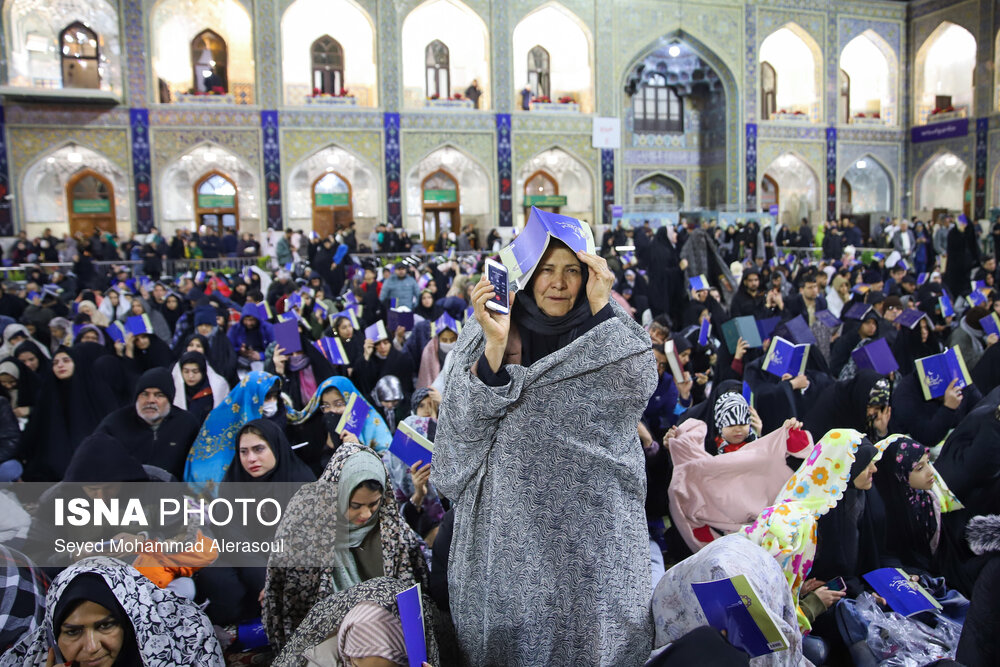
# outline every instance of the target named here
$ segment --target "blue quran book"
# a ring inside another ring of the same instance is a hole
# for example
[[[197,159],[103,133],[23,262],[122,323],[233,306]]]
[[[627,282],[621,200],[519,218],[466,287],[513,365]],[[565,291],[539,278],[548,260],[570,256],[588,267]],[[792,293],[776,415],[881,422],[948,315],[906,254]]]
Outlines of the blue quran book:
[[[362,432],[371,409],[365,400],[361,399],[358,394],[351,394],[344,412],[340,420],[335,428],[336,432],[341,435],[345,432],[351,433],[356,436],[359,440],[362,440]]]
[[[896,318],[895,322],[901,326],[912,329],[927,315],[923,311],[917,308],[907,308]]]
[[[903,570],[896,568],[882,568],[862,575],[865,580],[887,603],[892,610],[905,617],[926,611],[940,611],[942,607],[919,583],[911,581],[909,575]]]
[[[710,286],[707,279],[703,274],[689,278],[689,284],[691,291],[702,291],[709,290]]]
[[[349,365],[350,361],[342,342],[340,338],[336,337],[324,337],[312,343],[328,361],[333,365]]]
[[[329,313],[329,309],[320,302],[315,302],[313,308],[313,313],[318,319],[323,320],[327,319]]]
[[[780,378],[786,374],[796,376],[804,373],[808,359],[810,343],[797,345],[779,336],[775,336],[762,364],[764,370]]]
[[[403,421],[397,429],[389,448],[389,450],[409,467],[419,461],[423,464],[431,463],[434,446],[431,441]]]
[[[698,339],[698,344],[703,347],[708,345],[711,325],[710,320],[706,319],[701,322]]]
[[[461,334],[461,325],[452,317],[447,313],[443,313],[436,321],[431,324],[431,334],[433,338],[441,333],[446,329],[449,329],[457,334]]]
[[[353,309],[350,309],[332,314],[329,318],[332,326],[334,321],[340,317],[344,317],[347,318],[355,329],[359,328],[358,319]]]
[[[125,343],[126,328],[120,321],[112,321],[105,331],[114,342]]]
[[[968,295],[967,300],[971,306],[979,306],[987,304],[987,297],[983,293],[978,290],[974,290]]]
[[[756,320],[756,325],[762,341],[771,337],[781,320],[780,316],[776,316],[768,318]]]
[[[852,351],[851,356],[858,368],[865,368],[873,370],[882,375],[887,376],[899,368],[887,342],[884,338],[880,338],[868,344]]]
[[[37,291],[32,291],[27,293],[26,298],[29,303],[33,303],[37,300],[41,298],[41,293]]]
[[[290,310],[280,314],[276,317],[278,323],[282,323],[294,321],[297,322],[301,320],[301,317],[297,311],[293,310]]]
[[[551,238],[556,238],[567,245],[574,251],[595,252],[595,245],[592,231],[589,224],[568,216],[542,211],[532,206],[526,225],[517,237],[509,244],[500,250],[499,256],[509,273],[509,283],[517,286],[518,291],[526,287],[534,270],[545,251]]]
[[[422,290],[426,289],[429,283],[433,280],[433,276],[429,273],[425,273],[419,277],[417,281],[419,289]]]
[[[347,255],[349,250],[348,246],[345,244],[340,244],[337,249],[333,258],[333,262],[339,265]]]
[[[955,315],[955,312],[950,298],[945,292],[938,298],[938,302],[942,317],[951,317]]]
[[[133,335],[148,334],[153,334],[153,328],[149,316],[145,314],[144,315],[130,316],[125,323],[125,328],[127,332]]]
[[[984,293],[988,293],[991,288],[986,285],[985,281],[981,280],[974,280],[970,281],[971,285],[971,289],[974,291],[978,290]]]
[[[840,326],[841,322],[831,311],[827,310],[816,311],[815,316],[818,322],[831,329]]]
[[[928,281],[930,274],[926,272],[919,274],[917,278],[917,286],[921,286]]]
[[[473,306],[470,306],[466,308],[465,313],[465,320],[467,323],[470,318],[474,318],[474,313],[475,311]]]
[[[344,301],[347,306],[354,305],[358,303],[357,298],[352,291],[347,291],[343,296]]]
[[[872,309],[871,306],[862,302],[856,302],[848,307],[843,313],[843,317],[847,319],[851,319],[860,321],[865,319],[865,318]]]
[[[979,323],[986,335],[995,334],[1000,338],[1000,315],[994,312],[990,314],[990,315],[980,319]]]
[[[746,401],[748,405],[753,406],[753,392],[749,384],[745,380],[742,384],[742,396]]]
[[[428,660],[426,643],[425,626],[420,585],[416,584],[410,588],[396,595],[397,604],[404,637],[408,663],[408,667],[420,667]]]
[[[365,329],[365,337],[370,340],[376,343],[381,340],[391,339],[387,331],[384,321],[380,320]]]
[[[942,353],[918,359],[914,362],[925,400],[943,396],[952,380],[957,380],[956,386],[960,388],[972,383],[961,352],[957,347],[952,347]]]
[[[740,575],[716,581],[690,584],[709,625],[721,631],[726,631],[728,640],[732,645],[745,651],[753,658],[788,649],[788,642],[780,630],[777,621],[762,603],[759,595],[745,575]]]
[[[258,315],[257,316],[259,320],[264,321],[269,321],[273,316],[270,306],[266,301],[264,301],[257,304]]]
[[[297,291],[287,296],[285,301],[286,305],[286,310],[295,309],[302,307],[302,296]]]
[[[282,348],[283,354],[291,356],[293,353],[302,351],[301,339],[299,333],[298,320],[293,317],[291,320],[279,322],[273,326],[275,341],[278,346]]]
[[[407,331],[412,331],[414,327],[414,313],[408,309],[393,308],[388,311],[387,318],[387,330],[391,332],[395,332],[397,327],[401,326]]]
[[[784,335],[795,344],[808,344],[813,345],[817,344],[816,338],[805,319],[802,315],[798,315],[793,318],[783,323],[776,328],[777,335]]]
[[[728,348],[731,353],[735,353],[738,340],[741,336],[750,348],[762,347],[762,340],[758,328],[757,323],[752,316],[742,316],[733,318],[722,324],[721,328]]]

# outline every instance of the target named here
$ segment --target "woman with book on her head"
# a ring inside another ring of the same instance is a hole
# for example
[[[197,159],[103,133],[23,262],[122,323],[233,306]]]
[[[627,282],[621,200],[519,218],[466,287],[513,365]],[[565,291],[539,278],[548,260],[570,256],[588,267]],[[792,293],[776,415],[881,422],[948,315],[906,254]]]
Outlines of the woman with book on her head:
[[[527,283],[512,301],[509,316],[485,309],[494,292],[486,277],[472,291],[475,319],[464,327],[452,355],[458,355],[447,371],[430,480],[457,505],[449,564],[450,605],[465,665],[643,665],[653,644],[649,610],[650,558],[644,511],[645,484],[643,456],[637,433],[638,421],[657,381],[649,335],[609,297],[614,277],[603,259],[590,252],[573,252],[568,245],[590,230],[574,229],[547,236],[532,267],[519,264]],[[584,224],[549,213],[558,225]],[[571,536],[566,533],[568,517],[574,526]]]

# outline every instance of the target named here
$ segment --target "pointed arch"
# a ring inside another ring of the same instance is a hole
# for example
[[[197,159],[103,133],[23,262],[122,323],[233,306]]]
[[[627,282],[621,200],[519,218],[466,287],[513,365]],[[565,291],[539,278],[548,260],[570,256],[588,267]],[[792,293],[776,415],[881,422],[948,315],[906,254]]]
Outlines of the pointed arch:
[[[580,106],[582,113],[592,112],[594,107],[594,42],[591,30],[583,20],[567,7],[553,0],[534,8],[519,19],[512,34],[512,44],[515,69],[511,82],[514,87],[509,93],[514,96],[527,84],[536,94],[556,100],[561,97],[572,97]],[[535,49],[543,49],[550,58],[547,62],[548,86],[538,84],[531,55]]]
[[[426,0],[409,12],[403,20],[401,30],[401,48],[404,107],[421,107],[426,105],[427,89],[427,46],[437,40],[447,45],[449,51],[448,94],[463,93],[475,80],[482,91],[477,108],[488,109],[492,98],[490,87],[490,35],[485,21],[478,13],[459,0]],[[442,90],[441,97],[447,97]]]
[[[289,226],[296,228],[305,228],[313,226],[312,184],[328,172],[338,173],[351,187],[352,216],[358,227],[358,236],[368,233],[381,214],[383,200],[381,179],[379,169],[350,149],[338,143],[332,142],[318,148],[284,171],[286,214]]]
[[[965,110],[966,118],[972,114],[974,97],[974,80],[973,76],[977,55],[977,41],[974,35],[966,28],[950,21],[942,21],[918,48],[914,61],[913,98],[915,124],[922,125],[933,121],[936,109],[947,108],[938,105],[946,103],[958,111]]]
[[[892,171],[880,160],[870,153],[866,153],[851,163],[844,166],[839,177],[840,184],[848,183],[852,194],[852,213],[874,213],[883,212],[890,213],[894,212],[895,186]],[[846,213],[841,206],[841,213]]]
[[[867,29],[846,44],[840,54],[840,66],[851,78],[850,116],[844,119],[838,118],[841,122],[848,122],[849,118],[863,118],[857,114],[865,114],[866,122],[870,123],[872,115],[877,112],[885,125],[895,125],[897,121],[896,103],[898,91],[899,64],[897,55],[890,44],[880,35],[872,29]]]
[[[687,193],[684,184],[674,176],[663,171],[656,171],[649,174],[645,174],[633,184],[629,194],[633,204],[657,205],[666,208],[676,207],[678,211],[687,202]]]
[[[778,202],[780,222],[792,229],[797,229],[803,217],[812,220],[814,214],[818,212],[824,201],[822,197],[823,183],[816,169],[798,151],[788,150],[774,158],[760,174],[761,184],[767,175],[777,184],[780,197]]]
[[[789,114],[797,112],[807,114],[812,122],[820,122],[823,117],[823,73],[824,61],[823,52],[817,40],[800,25],[793,21],[785,24],[765,37],[760,43],[758,49],[758,61],[768,63],[775,69],[778,84],[775,91],[776,103],[779,119],[784,111]]]
[[[450,143],[444,143],[423,154],[410,168],[405,178],[406,196],[406,228],[413,233],[419,233],[421,239],[425,239],[428,231],[423,186],[427,176],[442,169],[448,172],[459,185],[461,196],[460,220],[462,225],[471,224],[482,227],[492,224],[493,187],[490,170],[466,151]],[[443,219],[439,216],[432,222],[440,227]]]
[[[566,202],[559,212],[592,222],[594,218],[595,175],[589,164],[573,151],[553,142],[537,151],[527,159],[517,161],[514,189],[515,197],[519,198],[526,193],[525,188],[527,183],[535,173],[542,172],[548,174],[558,185],[558,191],[554,193],[566,197]],[[515,204],[515,226],[521,227],[526,220],[524,208]]]
[[[161,222],[165,228],[165,233],[174,231],[178,228],[201,224],[196,218],[197,210],[197,185],[206,173],[214,171],[224,175],[235,184],[235,207],[239,219],[234,221],[241,230],[256,231],[260,224],[262,201],[257,167],[248,164],[239,156],[213,142],[205,141],[189,148],[173,158],[154,176],[158,182],[157,201]],[[231,228],[230,219],[205,222]]]
[[[924,161],[914,176],[914,191],[913,210],[931,211],[937,208],[946,208],[953,211],[962,211],[966,204],[967,180],[973,172],[969,165],[958,155],[942,147]]]

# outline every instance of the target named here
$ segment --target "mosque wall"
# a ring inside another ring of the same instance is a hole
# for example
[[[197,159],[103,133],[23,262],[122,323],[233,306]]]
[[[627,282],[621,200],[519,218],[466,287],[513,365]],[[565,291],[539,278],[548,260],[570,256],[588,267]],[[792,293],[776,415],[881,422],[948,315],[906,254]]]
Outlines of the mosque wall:
[[[931,214],[922,195],[941,177],[969,180],[963,201],[973,216],[985,218],[1000,202],[1000,89],[997,70],[1000,12],[990,0],[890,2],[825,2],[806,0],[706,0],[694,2],[571,0],[337,0],[338,16],[372,37],[340,34],[332,21],[327,33],[346,45],[338,80],[336,51],[323,52],[333,65],[318,67],[317,26],[301,27],[305,0],[170,0],[64,0],[50,18],[31,16],[20,0],[5,0],[0,44],[5,56],[0,78],[6,198],[0,202],[0,236],[49,226],[65,232],[71,222],[48,207],[24,206],[28,197],[53,197],[53,187],[85,164],[58,161],[92,154],[126,190],[115,194],[118,233],[199,224],[197,205],[179,200],[215,155],[235,166],[240,230],[309,226],[313,183],[324,170],[346,169],[365,185],[353,191],[352,212],[362,233],[384,219],[423,234],[429,209],[449,208],[422,189],[425,169],[460,171],[455,218],[483,229],[523,222],[525,180],[539,171],[566,179],[563,210],[598,224],[610,222],[609,206],[649,201],[649,179],[676,189],[686,209],[758,210],[767,172],[807,166],[818,187],[814,197],[791,189],[777,195],[780,216],[784,200],[815,223],[851,211],[841,189],[847,171],[871,160],[889,178],[889,212]],[[485,61],[479,110],[463,94],[476,71],[453,59],[445,76],[403,46],[431,40],[435,17],[459,17],[472,30],[447,50],[473,49]],[[863,72],[848,78],[857,97],[847,96],[841,55],[861,37],[864,48],[885,58],[885,78],[870,82]],[[106,30],[116,15],[120,34],[97,35],[98,56],[59,57],[59,35],[81,53],[88,52],[89,33],[62,33],[75,1],[86,24]],[[559,23],[561,36],[545,42],[549,69],[534,71],[524,46],[545,32],[538,18]],[[596,149],[590,139],[595,116],[616,117],[622,122],[619,148]],[[100,68],[100,86],[78,87],[60,86],[57,58],[62,67]],[[523,111],[521,93],[526,84],[573,100],[540,102]],[[809,64],[762,61],[771,37]],[[957,71],[968,89],[947,90],[942,78]],[[27,175],[49,184],[43,192],[24,191]],[[943,98],[959,102],[952,112],[929,108]],[[941,62],[939,53],[967,53],[972,59]],[[769,105],[769,70],[778,74],[774,102]],[[344,97],[331,87],[348,78]],[[216,94],[203,94],[200,88],[217,83]],[[211,30],[201,42],[188,33]],[[566,66],[569,52],[579,66]]]

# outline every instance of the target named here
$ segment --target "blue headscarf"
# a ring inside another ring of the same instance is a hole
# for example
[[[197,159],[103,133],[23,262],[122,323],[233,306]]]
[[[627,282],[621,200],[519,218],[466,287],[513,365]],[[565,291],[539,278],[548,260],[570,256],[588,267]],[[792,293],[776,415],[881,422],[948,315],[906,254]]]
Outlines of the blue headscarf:
[[[342,394],[345,401],[349,400],[351,395],[356,395],[358,399],[366,402],[370,409],[360,439],[362,443],[380,453],[389,449],[392,440],[392,436],[384,420],[375,408],[369,403],[348,378],[341,376],[331,376],[321,383],[312,397],[301,412],[289,411],[288,417],[290,424],[298,424],[306,421],[318,410],[321,398],[324,392],[331,388],[336,388]]]
[[[184,473],[184,481],[189,482],[194,490],[200,492],[207,484],[213,483],[217,488],[234,456],[236,434],[242,426],[251,421],[262,417],[262,407],[267,394],[278,380],[277,376],[262,371],[252,371],[235,387],[231,390],[224,401],[210,412],[189,452]]]

